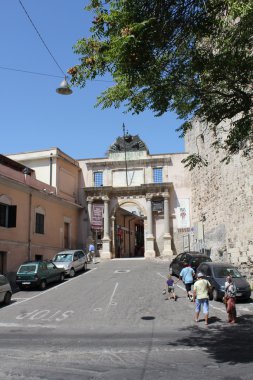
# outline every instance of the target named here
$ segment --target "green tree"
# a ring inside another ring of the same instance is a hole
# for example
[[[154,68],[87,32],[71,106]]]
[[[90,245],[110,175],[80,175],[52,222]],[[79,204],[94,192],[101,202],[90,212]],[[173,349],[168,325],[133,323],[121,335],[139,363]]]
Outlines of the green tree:
[[[180,130],[183,137],[193,126],[193,120],[197,119],[208,123],[209,128],[215,132],[224,121],[230,121],[229,131],[224,140],[215,139],[214,147],[224,149],[226,153],[226,161],[241,149],[246,156],[253,148],[252,115],[253,43],[253,0],[96,0],[91,0],[87,10],[94,13],[90,37],[78,40],[73,50],[80,56],[80,63],[67,71],[72,75],[72,83],[77,86],[84,87],[87,81],[109,73],[113,79],[113,85],[101,94],[98,98],[97,104],[104,108],[124,104],[127,111],[138,114],[146,109],[151,109],[157,117],[168,111],[175,111],[182,120]],[[199,155],[195,154],[186,158],[185,163],[190,169],[197,165],[206,164]]]

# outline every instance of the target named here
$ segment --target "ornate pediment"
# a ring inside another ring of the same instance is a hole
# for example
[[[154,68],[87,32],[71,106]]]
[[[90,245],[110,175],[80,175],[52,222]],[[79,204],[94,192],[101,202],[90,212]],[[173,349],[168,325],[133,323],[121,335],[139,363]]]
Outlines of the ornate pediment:
[[[144,142],[140,139],[138,135],[133,136],[128,134],[124,136],[118,137],[114,143],[110,146],[108,152],[111,153],[116,153],[128,151],[128,152],[133,151],[145,151],[149,152]]]

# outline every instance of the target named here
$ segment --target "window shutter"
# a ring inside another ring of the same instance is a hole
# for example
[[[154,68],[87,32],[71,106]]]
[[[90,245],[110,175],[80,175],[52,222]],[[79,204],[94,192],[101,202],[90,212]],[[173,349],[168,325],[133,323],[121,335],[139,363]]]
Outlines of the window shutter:
[[[16,226],[16,220],[17,206],[15,205],[11,206],[9,206],[8,209],[9,213],[8,218],[8,227],[11,228],[17,227]]]

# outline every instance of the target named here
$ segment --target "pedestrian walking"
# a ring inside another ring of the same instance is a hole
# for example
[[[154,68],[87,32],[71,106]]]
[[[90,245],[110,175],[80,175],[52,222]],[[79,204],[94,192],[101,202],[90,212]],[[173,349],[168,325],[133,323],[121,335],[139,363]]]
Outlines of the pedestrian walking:
[[[191,302],[193,300],[191,290],[191,288],[194,282],[194,279],[195,273],[193,269],[190,264],[185,263],[184,266],[185,264],[184,268],[181,271],[179,275],[179,277],[183,282],[185,286],[188,298]]]
[[[229,276],[226,278],[225,287],[225,292],[224,299],[228,316],[228,322],[232,324],[235,323],[236,323],[236,287],[231,276]]]
[[[90,262],[92,259],[93,264],[96,264],[95,251],[95,247],[93,243],[90,243],[89,248],[89,252]]]
[[[166,283],[166,292],[165,290],[166,298],[164,298],[168,300],[170,299],[174,299],[176,302],[177,298],[177,297],[175,293],[175,289],[174,285],[180,280],[174,281],[174,280],[171,275],[172,274],[169,274]]]
[[[201,309],[202,306],[203,308],[203,312],[206,326],[207,324],[208,326],[209,305],[209,292],[211,289],[211,285],[208,280],[204,279],[204,276],[200,271],[197,275],[197,280],[194,284],[193,296],[193,300],[194,300],[196,305],[195,312],[195,321],[199,323],[199,316]]]

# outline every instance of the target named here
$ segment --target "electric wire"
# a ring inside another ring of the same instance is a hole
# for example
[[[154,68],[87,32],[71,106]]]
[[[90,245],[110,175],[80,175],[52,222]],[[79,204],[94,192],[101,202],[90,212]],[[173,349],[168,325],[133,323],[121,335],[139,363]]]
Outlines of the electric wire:
[[[0,66],[0,69],[5,70],[20,72],[28,74],[38,75],[43,76],[54,77],[58,78],[62,78],[62,76],[50,74],[44,73],[42,73],[31,71],[15,68],[6,67],[4,66]],[[110,80],[106,80],[100,79],[102,80],[96,79],[91,79],[91,81],[102,82],[110,83],[114,83],[115,82]]]
[[[19,2],[25,13],[35,30],[43,44],[54,61],[55,63],[62,73],[64,77],[66,76],[64,72],[59,64],[56,60],[55,58],[48,47],[45,42],[35,25],[31,18],[26,9],[22,3],[21,0],[19,0]]]
[[[45,76],[53,77],[62,78],[62,76],[50,74],[44,73],[35,72],[26,70],[12,68],[1,66],[0,65],[0,69],[12,71],[15,71],[25,73],[32,74],[36,75]]]

